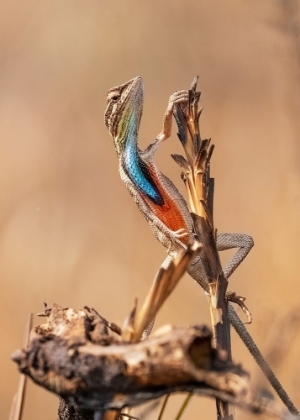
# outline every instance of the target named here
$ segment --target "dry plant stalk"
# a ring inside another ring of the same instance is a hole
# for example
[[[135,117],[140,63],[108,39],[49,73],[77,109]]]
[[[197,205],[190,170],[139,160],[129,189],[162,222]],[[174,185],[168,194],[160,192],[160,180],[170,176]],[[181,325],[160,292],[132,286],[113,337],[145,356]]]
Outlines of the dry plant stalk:
[[[228,306],[228,299],[239,305],[247,315],[251,323],[251,315],[244,303],[245,299],[231,292],[227,292],[228,281],[224,275],[221,265],[216,244],[216,232],[213,221],[213,207],[214,181],[210,176],[210,160],[214,146],[210,146],[210,140],[201,140],[199,126],[199,120],[202,110],[197,108],[201,93],[196,91],[197,79],[195,77],[190,88],[188,106],[185,107],[181,104],[176,104],[174,112],[179,131],[178,136],[183,146],[186,155],[186,159],[178,155],[173,155],[174,160],[179,164],[182,170],[182,177],[187,189],[190,207],[192,211],[196,232],[201,239],[203,246],[201,254],[201,259],[203,270],[203,278],[197,280],[209,296],[210,310],[216,348],[226,350],[230,358],[231,356],[230,331],[229,314],[230,321],[273,388],[291,413],[300,414],[282,386],[278,379],[266,361],[255,343],[230,304]],[[217,401],[217,408],[218,418],[227,418],[229,414],[228,405]]]
[[[231,358],[230,325],[228,315],[228,305],[226,299],[226,294],[228,282],[223,273],[216,244],[216,232],[213,221],[213,203],[214,181],[210,176],[210,160],[214,146],[210,144],[210,140],[201,140],[199,126],[199,120],[202,110],[198,110],[198,104],[200,97],[200,92],[196,92],[197,78],[194,78],[189,93],[188,107],[184,107],[179,104],[175,106],[174,115],[176,119],[179,131],[178,136],[184,148],[186,159],[179,155],[172,155],[173,159],[179,164],[182,170],[182,178],[187,189],[189,202],[195,226],[196,232],[201,239],[203,246],[201,253],[204,275],[202,287],[209,292],[209,304],[216,348],[227,352],[229,358]],[[217,408],[218,418],[229,418],[229,405],[217,400]]]
[[[134,326],[132,334],[128,340],[136,342],[141,339],[144,332],[156,315],[166,300],[174,289],[185,272],[190,263],[199,252],[202,247],[196,240],[186,251],[182,250],[180,251],[175,259],[171,261],[167,269],[161,268],[153,282],[145,301],[139,312],[134,320]]]
[[[14,395],[9,416],[9,420],[21,420],[24,404],[26,388],[27,378],[25,375],[20,375],[17,393]],[[25,328],[24,341],[24,345],[25,349],[28,346],[30,333],[33,325],[33,315],[32,313],[28,316],[28,320]]]

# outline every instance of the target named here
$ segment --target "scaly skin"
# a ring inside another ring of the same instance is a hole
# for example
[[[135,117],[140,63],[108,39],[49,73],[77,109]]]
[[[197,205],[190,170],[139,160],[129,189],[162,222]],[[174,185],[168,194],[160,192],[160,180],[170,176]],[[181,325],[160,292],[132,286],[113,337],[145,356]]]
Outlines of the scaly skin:
[[[148,222],[158,240],[171,252],[175,252],[178,247],[183,247],[189,242],[194,241],[193,224],[186,202],[171,181],[159,171],[153,160],[153,156],[160,143],[170,136],[173,108],[174,104],[187,100],[187,91],[177,92],[171,97],[164,121],[163,131],[157,137],[153,143],[144,151],[138,149],[138,133],[143,107],[143,81],[139,76],[122,85],[111,89],[108,93],[108,102],[105,114],[105,122],[114,140],[115,147],[119,160],[119,170],[121,178],[134,199],[138,207]]]
[[[141,212],[149,224],[156,238],[168,249],[169,255],[174,256],[180,247],[184,247],[195,239],[193,222],[186,202],[175,186],[166,176],[162,174],[154,163],[153,156],[162,141],[166,140],[171,134],[173,108],[176,103],[184,103],[188,101],[188,91],[179,91],[171,95],[164,118],[162,131],[144,152],[138,148],[138,132],[143,109],[144,92],[142,80],[139,76],[125,83],[109,90],[107,97],[107,107],[105,113],[105,123],[114,140],[114,144],[119,160],[119,172],[122,179]],[[253,245],[253,241],[250,236],[242,234],[220,234],[217,238],[217,246],[219,250],[234,248],[240,248],[224,269],[225,278],[228,278],[239,264],[243,261]],[[207,284],[199,256],[191,265],[188,271],[191,276],[208,292]]]
[[[171,133],[173,106],[177,103],[185,103],[188,99],[188,91],[179,91],[171,95],[164,118],[162,131],[144,152],[138,148],[138,132],[142,114],[144,93],[143,82],[139,76],[125,83],[109,90],[107,97],[107,107],[105,113],[105,123],[114,140],[114,144],[119,160],[119,172],[122,179],[144,217],[148,222],[156,238],[167,248],[170,255],[174,256],[179,247],[183,247],[194,240],[194,233],[193,222],[186,202],[173,183],[159,171],[153,160],[154,154],[161,142],[170,137]],[[234,248],[240,248],[224,269],[225,277],[229,277],[235,269],[244,259],[253,245],[253,241],[250,236],[242,234],[219,234],[217,238],[217,246],[219,250]],[[190,267],[188,271],[193,278],[208,292],[207,286],[200,258],[197,258]]]

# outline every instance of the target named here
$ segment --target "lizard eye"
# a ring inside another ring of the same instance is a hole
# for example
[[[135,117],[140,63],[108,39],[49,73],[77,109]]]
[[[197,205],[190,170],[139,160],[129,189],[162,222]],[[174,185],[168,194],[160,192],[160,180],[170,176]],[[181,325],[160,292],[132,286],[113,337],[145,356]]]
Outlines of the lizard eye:
[[[109,95],[108,99],[113,101],[117,101],[120,97],[120,93],[116,92],[113,92]]]

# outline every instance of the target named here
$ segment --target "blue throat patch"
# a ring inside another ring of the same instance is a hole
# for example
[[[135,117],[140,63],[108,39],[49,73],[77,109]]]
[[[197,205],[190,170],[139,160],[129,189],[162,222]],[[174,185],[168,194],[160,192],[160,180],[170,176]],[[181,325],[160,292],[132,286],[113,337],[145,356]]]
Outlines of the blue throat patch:
[[[136,143],[134,136],[130,135],[128,137],[126,146],[123,154],[125,167],[128,175],[133,182],[139,190],[146,195],[156,204],[160,206],[164,205],[164,200],[157,188],[145,163],[141,159],[138,154]]]

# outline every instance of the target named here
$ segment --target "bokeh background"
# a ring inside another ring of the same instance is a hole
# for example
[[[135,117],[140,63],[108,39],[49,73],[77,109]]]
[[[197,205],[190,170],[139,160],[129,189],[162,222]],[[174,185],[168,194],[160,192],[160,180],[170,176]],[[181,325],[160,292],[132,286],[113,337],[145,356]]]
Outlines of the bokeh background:
[[[188,88],[194,76],[198,74],[204,109],[201,126],[203,137],[211,137],[216,147],[212,161],[212,174],[216,177],[215,222],[220,232],[246,232],[255,238],[255,248],[230,280],[230,289],[246,297],[254,319],[249,329],[298,406],[300,381],[299,352],[300,336],[297,332],[299,313],[300,160],[300,5],[299,0],[188,0],[166,1],[116,0],[112,2],[99,0],[26,0],[0,1],[0,286],[1,351],[0,364],[0,419],[7,419],[19,377],[16,367],[10,360],[11,352],[22,345],[27,314],[41,312],[44,302],[79,308],[85,305],[93,306],[109,320],[120,323],[131,308],[135,297],[144,298],[154,275],[167,253],[154,238],[119,178],[113,143],[103,123],[107,89],[138,75],[144,78],[146,99],[139,143],[143,148],[159,133],[169,96],[176,90]],[[199,287],[186,275],[157,318],[157,326],[167,323],[185,325],[210,322],[207,301]],[[23,420],[56,419],[58,398],[29,382]],[[157,164],[183,191],[179,170],[169,153],[181,152],[175,129],[173,135],[158,152]],[[266,387],[266,383],[242,344],[232,332],[234,361],[241,362],[251,373],[253,386]],[[215,418],[214,401],[194,397],[187,410],[185,419]],[[165,419],[172,419],[182,399],[181,395],[171,401]]]

